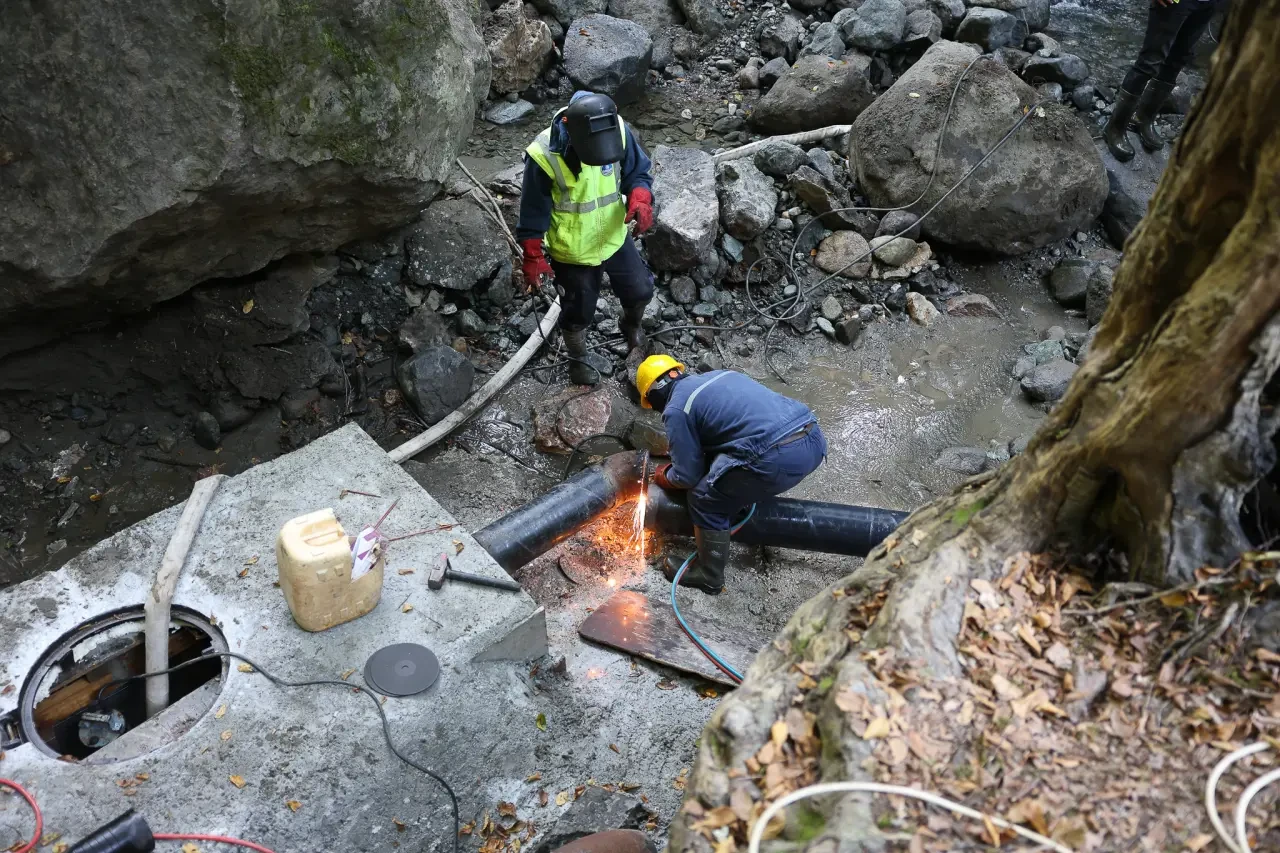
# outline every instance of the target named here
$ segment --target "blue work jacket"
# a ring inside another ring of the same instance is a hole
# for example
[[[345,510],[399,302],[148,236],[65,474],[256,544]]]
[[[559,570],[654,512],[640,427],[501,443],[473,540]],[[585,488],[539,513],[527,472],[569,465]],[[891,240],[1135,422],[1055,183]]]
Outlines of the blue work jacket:
[[[805,404],[775,392],[742,373],[728,369],[684,377],[677,381],[662,415],[673,464],[667,476],[673,483],[690,489],[706,477],[714,482],[724,471],[736,466],[750,463],[778,442],[817,419]]]

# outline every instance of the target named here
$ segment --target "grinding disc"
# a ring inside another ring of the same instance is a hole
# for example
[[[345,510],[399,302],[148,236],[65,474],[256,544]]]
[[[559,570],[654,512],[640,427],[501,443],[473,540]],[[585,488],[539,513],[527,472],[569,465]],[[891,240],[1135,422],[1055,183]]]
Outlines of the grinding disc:
[[[408,696],[423,692],[433,685],[439,674],[439,661],[430,649],[417,644],[403,643],[384,647],[369,657],[364,669],[364,679],[372,689],[383,695],[399,697]]]

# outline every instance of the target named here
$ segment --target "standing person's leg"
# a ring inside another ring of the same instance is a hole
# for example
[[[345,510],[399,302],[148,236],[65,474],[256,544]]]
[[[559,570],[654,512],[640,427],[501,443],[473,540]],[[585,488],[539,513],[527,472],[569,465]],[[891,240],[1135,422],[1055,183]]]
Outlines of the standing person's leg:
[[[603,263],[603,269],[609,276],[611,287],[622,304],[623,316],[620,324],[631,349],[645,349],[646,342],[641,325],[644,312],[654,293],[653,276],[632,240],[629,236],[618,251]]]
[[[1111,153],[1123,163],[1133,159],[1134,150],[1127,137],[1128,127],[1148,82],[1155,76],[1168,54],[1191,5],[1199,0],[1182,0],[1177,4],[1163,5],[1157,0],[1151,0],[1143,45],[1134,64],[1124,78],[1104,133],[1104,139]]]
[[[1153,152],[1160,149],[1166,141],[1153,124],[1161,108],[1176,85],[1178,75],[1192,57],[1198,41],[1210,24],[1218,7],[1218,3],[1183,0],[1182,5],[1190,6],[1153,79],[1149,81],[1136,109],[1133,122],[1144,148]]]
[[[600,379],[600,372],[588,363],[585,334],[593,319],[601,282],[601,268],[563,263],[551,259],[551,265],[555,273],[556,283],[563,292],[560,325],[567,355],[570,359],[570,378],[573,383],[581,385],[595,385]]]

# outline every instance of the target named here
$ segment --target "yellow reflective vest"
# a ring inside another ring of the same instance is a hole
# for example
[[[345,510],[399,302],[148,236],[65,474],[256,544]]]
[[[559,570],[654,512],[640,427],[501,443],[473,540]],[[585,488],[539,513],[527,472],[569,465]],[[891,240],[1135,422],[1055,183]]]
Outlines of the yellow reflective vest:
[[[598,267],[621,247],[627,236],[625,221],[626,211],[621,189],[621,163],[615,163],[600,167],[582,164],[576,177],[564,159],[550,148],[551,131],[548,127],[527,147],[526,152],[552,180],[552,209],[550,225],[545,237],[547,251],[552,259],[565,263]],[[621,122],[619,128],[626,146],[626,126]]]

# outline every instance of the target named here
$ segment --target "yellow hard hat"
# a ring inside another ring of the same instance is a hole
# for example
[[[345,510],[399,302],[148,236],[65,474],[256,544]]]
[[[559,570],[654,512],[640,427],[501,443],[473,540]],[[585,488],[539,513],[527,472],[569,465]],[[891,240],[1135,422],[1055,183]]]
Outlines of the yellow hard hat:
[[[641,403],[644,408],[652,408],[647,396],[650,389],[656,380],[673,369],[685,371],[685,366],[667,354],[649,356],[638,367],[636,377],[636,386],[641,398]]]

